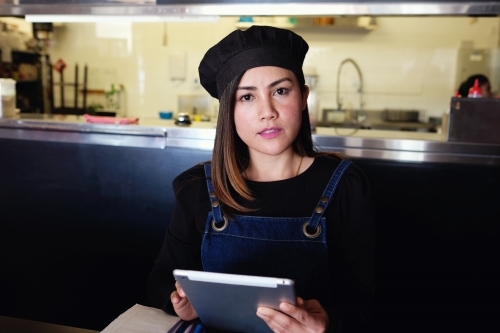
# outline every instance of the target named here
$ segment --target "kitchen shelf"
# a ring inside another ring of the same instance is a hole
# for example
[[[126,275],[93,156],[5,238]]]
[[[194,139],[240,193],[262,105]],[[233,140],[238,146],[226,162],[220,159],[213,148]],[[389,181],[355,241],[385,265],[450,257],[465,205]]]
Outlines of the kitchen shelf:
[[[277,28],[288,29],[292,29],[298,27],[296,26],[298,25],[289,23],[290,24],[280,23],[273,23],[255,22],[239,22],[236,24],[236,28],[241,29],[247,29],[254,25],[267,25],[272,26]]]
[[[42,67],[47,65],[48,55],[44,55],[39,53],[28,50],[23,50],[13,49],[11,52],[11,62],[0,62],[0,76],[6,78],[13,78],[16,82],[16,107],[21,113],[26,112],[41,113],[46,112],[45,108],[46,92],[43,86],[42,77]]]
[[[317,17],[300,17],[294,18],[294,23],[289,23],[283,22],[287,19],[283,17],[254,17],[252,22],[236,22],[236,28],[241,29],[246,29],[254,25],[267,25],[279,28],[294,30],[309,30],[329,32],[369,32],[376,29],[376,18],[368,16],[349,16],[347,17],[331,17],[331,24],[317,24]]]

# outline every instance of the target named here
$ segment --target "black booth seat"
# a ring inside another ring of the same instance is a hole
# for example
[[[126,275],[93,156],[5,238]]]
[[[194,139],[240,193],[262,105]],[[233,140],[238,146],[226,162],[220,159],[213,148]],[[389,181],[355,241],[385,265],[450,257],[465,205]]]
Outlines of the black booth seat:
[[[152,149],[69,143],[0,139],[0,315],[97,330],[101,330],[119,315],[136,303],[147,305],[146,280],[159,250],[171,214],[174,198],[170,184],[177,174],[196,163],[210,160],[210,151],[176,148]],[[496,166],[450,164],[412,163],[356,159],[371,181],[376,213],[377,242],[376,259],[376,294],[375,313],[370,325],[365,331],[378,332],[451,332],[464,327],[476,332],[500,327],[498,320],[500,292],[500,168]]]

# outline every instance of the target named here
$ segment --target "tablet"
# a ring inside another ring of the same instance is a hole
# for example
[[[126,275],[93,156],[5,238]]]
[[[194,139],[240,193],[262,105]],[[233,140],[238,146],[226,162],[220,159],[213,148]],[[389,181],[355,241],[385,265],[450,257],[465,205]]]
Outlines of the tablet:
[[[279,304],[284,301],[296,305],[294,281],[289,279],[243,275],[228,274],[198,271],[180,270],[173,270],[174,276],[183,289],[203,324],[209,328],[212,328],[236,332],[267,332],[272,332],[266,323],[256,315],[257,307],[262,306],[279,309]]]

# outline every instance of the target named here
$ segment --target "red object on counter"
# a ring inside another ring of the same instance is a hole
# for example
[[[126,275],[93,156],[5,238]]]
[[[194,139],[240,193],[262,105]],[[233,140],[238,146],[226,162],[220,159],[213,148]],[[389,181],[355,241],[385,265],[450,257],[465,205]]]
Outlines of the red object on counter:
[[[474,83],[474,86],[469,89],[468,97],[471,98],[478,98],[483,97],[482,94],[482,90],[480,86],[479,85],[479,81],[477,78]]]
[[[139,118],[125,118],[113,117],[97,116],[93,116],[86,114],[82,115],[86,120],[89,123],[112,124],[138,124]]]

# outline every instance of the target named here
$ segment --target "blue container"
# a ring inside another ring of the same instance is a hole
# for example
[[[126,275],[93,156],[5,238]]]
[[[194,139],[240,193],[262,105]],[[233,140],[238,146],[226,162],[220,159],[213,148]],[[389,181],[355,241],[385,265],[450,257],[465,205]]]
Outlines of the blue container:
[[[240,16],[239,21],[240,22],[249,23],[254,22],[253,17],[251,16]]]
[[[159,113],[159,117],[162,119],[172,119],[173,114],[172,111],[160,111]]]

